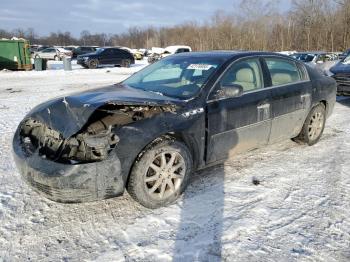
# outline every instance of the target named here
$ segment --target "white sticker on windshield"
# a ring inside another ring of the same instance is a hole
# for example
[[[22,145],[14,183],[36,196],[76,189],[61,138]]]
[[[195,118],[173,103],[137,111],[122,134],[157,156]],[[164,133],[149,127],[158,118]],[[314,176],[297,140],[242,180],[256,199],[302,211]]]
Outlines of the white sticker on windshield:
[[[208,70],[213,67],[213,65],[203,64],[190,64],[187,68],[187,69],[198,70]]]

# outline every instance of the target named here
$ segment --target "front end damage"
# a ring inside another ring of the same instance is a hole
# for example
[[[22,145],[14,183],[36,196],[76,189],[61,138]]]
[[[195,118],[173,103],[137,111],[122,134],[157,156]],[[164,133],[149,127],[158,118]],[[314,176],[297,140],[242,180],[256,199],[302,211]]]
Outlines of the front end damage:
[[[84,116],[87,120],[85,124],[80,125],[80,130],[69,136],[65,136],[67,130],[56,130],[52,122],[66,120],[62,117],[50,118],[50,121],[44,121],[40,114],[29,114],[19,126],[14,136],[13,145],[15,160],[21,174],[25,180],[29,184],[37,191],[53,201],[68,203],[93,201],[118,196],[124,192],[125,180],[122,175],[121,164],[115,149],[119,144],[118,129],[123,126],[131,124],[164,113],[171,113],[175,111],[175,107],[170,105],[161,106],[153,105],[127,105],[108,103],[93,111],[88,117]],[[78,118],[79,114],[73,117]]]

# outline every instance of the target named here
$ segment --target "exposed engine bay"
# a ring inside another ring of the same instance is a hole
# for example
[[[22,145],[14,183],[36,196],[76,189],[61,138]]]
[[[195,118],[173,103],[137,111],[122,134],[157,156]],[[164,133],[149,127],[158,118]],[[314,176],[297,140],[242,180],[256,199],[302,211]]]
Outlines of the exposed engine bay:
[[[30,117],[23,122],[20,133],[22,144],[28,154],[32,154],[37,151],[41,157],[49,159],[57,162],[74,164],[101,161],[107,158],[109,153],[119,143],[119,137],[113,132],[115,128],[129,124],[165,112],[175,112],[175,106],[136,106],[108,104],[96,110],[84,127],[76,134],[70,137],[66,138],[59,132],[53,129],[48,125]]]

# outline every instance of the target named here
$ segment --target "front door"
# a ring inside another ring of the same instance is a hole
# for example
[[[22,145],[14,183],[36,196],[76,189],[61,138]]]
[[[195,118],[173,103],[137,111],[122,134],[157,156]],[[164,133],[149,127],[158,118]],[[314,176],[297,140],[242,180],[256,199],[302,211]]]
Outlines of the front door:
[[[104,50],[101,54],[99,59],[99,63],[103,65],[109,65],[113,64],[113,49],[108,49]]]
[[[210,94],[207,106],[208,119],[207,126],[208,130],[207,143],[207,164],[224,160],[238,153],[250,150],[258,147],[267,144],[271,127],[270,96],[270,89],[265,89],[261,63],[258,58],[250,58],[234,62],[230,67],[223,75],[214,91]],[[242,86],[244,91],[242,96],[231,98],[215,99],[215,94],[222,86],[235,84]]]

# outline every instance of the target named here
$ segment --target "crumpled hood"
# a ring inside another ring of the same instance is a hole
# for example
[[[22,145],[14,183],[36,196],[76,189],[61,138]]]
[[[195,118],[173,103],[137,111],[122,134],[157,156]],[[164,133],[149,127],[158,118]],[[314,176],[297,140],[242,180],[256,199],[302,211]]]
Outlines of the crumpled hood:
[[[337,64],[330,69],[331,72],[335,74],[340,73],[349,73],[350,75],[350,64],[343,64],[342,62],[338,62]]]
[[[51,128],[61,133],[66,139],[79,131],[86,123],[95,110],[106,104],[131,105],[147,105],[160,106],[171,105],[182,106],[185,102],[180,100],[161,95],[156,93],[148,92],[128,87],[124,85],[118,84],[119,85],[114,85],[73,94],[71,95],[50,100],[39,105],[30,111],[27,115],[25,119],[30,117],[46,124]]]

